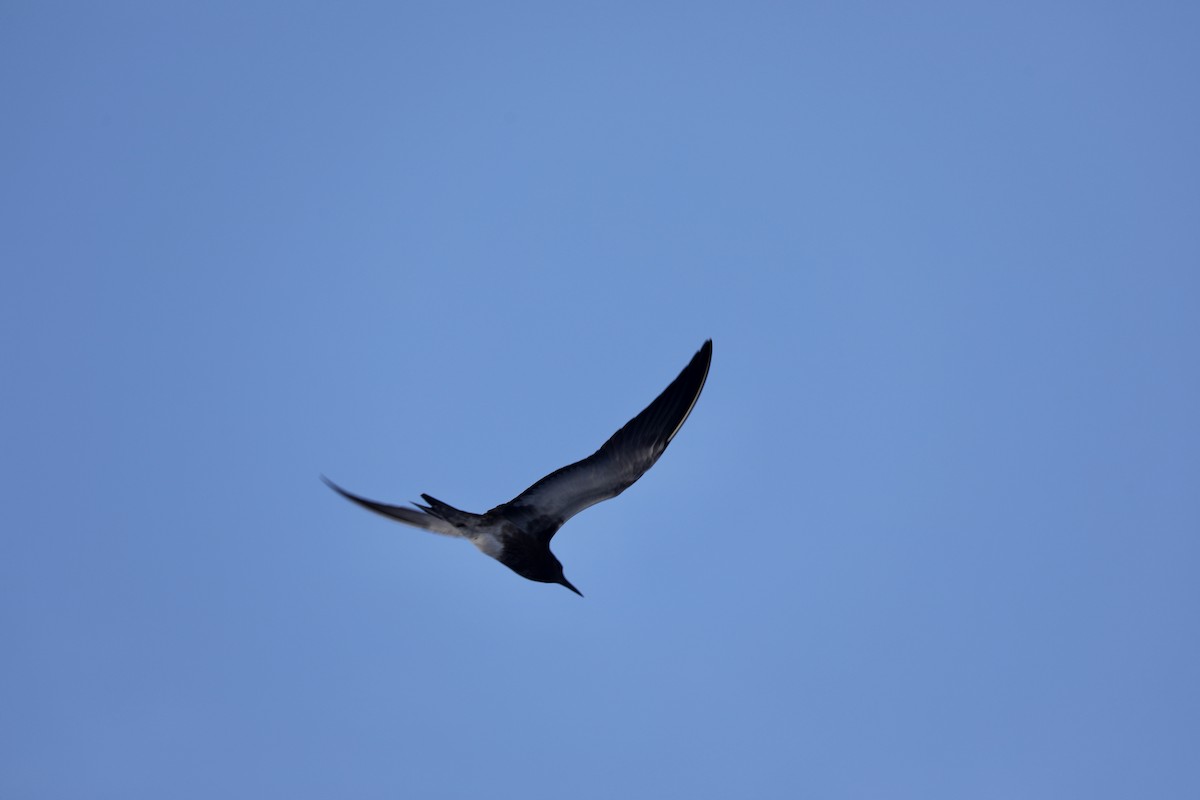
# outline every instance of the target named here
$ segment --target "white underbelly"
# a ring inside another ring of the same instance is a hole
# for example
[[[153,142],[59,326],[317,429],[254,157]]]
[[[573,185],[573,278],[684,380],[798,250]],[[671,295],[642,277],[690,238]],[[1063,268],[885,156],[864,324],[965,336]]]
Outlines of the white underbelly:
[[[475,533],[469,537],[472,543],[482,552],[490,557],[498,559],[503,549],[502,543],[497,535],[493,531],[484,530]]]

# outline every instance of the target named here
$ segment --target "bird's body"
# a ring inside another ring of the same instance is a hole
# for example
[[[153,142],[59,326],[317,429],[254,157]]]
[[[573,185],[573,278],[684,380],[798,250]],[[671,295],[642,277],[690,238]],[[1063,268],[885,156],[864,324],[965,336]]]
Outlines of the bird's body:
[[[416,504],[416,508],[387,505],[356,496],[325,478],[326,483],[344,497],[374,512],[435,533],[466,538],[480,550],[529,580],[560,584],[580,594],[564,577],[562,565],[549,549],[550,539],[569,518],[598,502],[614,497],[630,486],[656,462],[689,415],[705,383],[711,361],[711,340],[707,341],[680,374],[648,407],[631,420],[591,456],[547,475],[512,500],[479,515],[462,511],[423,493],[424,505]]]

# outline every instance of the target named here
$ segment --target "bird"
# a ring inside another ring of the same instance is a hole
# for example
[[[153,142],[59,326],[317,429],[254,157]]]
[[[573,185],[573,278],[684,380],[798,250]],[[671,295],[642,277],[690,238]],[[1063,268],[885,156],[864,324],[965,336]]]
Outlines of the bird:
[[[410,507],[385,504],[353,494],[322,475],[322,480],[339,495],[375,513],[434,533],[467,539],[484,553],[530,581],[561,585],[582,597],[582,593],[565,577],[563,566],[550,549],[551,539],[570,518],[595,504],[621,494],[655,464],[690,415],[705,384],[711,363],[712,342],[709,338],[661,394],[606,441],[594,454],[546,475],[511,500],[481,514],[462,511],[426,494],[420,495],[425,504],[415,503]]]

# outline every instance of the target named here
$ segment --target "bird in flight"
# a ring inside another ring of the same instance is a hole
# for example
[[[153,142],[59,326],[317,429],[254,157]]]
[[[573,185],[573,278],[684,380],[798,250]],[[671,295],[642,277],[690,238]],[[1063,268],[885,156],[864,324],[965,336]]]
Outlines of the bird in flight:
[[[323,476],[325,483],[348,500],[389,518],[439,534],[465,538],[483,552],[529,580],[559,584],[583,596],[564,576],[562,565],[548,547],[553,536],[567,520],[592,505],[619,495],[653,466],[685,422],[701,393],[711,364],[712,342],[708,340],[669,386],[654,401],[619,430],[592,455],[543,477],[515,498],[482,514],[464,512],[423,493],[425,505],[414,504],[415,508],[389,505],[351,494]]]

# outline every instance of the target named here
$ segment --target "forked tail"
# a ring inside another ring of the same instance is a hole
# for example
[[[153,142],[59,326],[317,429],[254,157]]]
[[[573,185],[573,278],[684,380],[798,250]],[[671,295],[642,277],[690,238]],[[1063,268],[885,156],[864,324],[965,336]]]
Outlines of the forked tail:
[[[449,523],[456,527],[477,525],[481,517],[475,514],[457,509],[427,494],[421,494],[422,499],[429,505],[414,504],[424,512]]]

